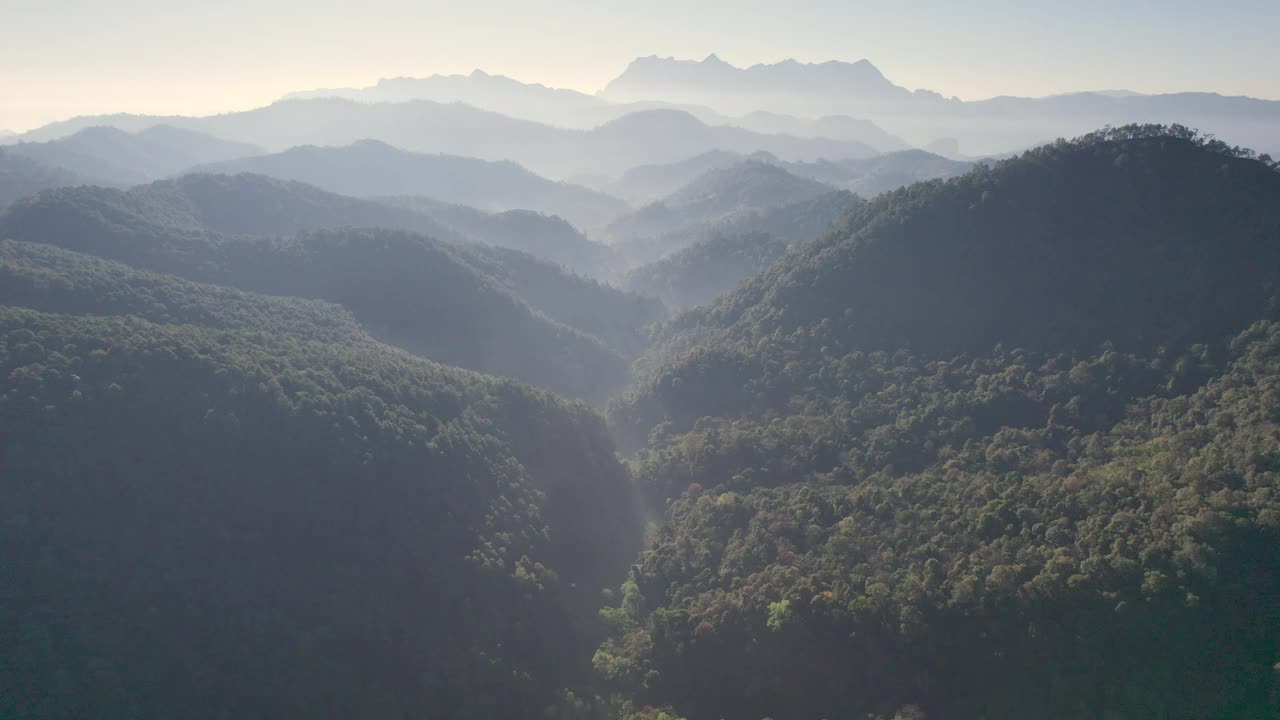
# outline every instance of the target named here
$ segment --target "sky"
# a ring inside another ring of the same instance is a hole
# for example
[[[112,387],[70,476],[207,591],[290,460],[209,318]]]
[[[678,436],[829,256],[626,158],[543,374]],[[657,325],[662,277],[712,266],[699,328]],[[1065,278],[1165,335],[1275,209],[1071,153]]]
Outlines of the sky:
[[[466,73],[476,68],[526,81],[595,93],[639,55],[700,59],[713,52],[737,66],[794,58],[804,62],[869,59],[894,83],[974,100],[1000,95],[1036,96],[1086,90],[1130,89],[1141,92],[1208,91],[1280,100],[1280,0],[1074,2],[914,0],[735,0],[731,2],[651,0],[465,0],[345,0],[112,0],[0,0],[0,129],[20,131],[76,115],[118,112],[197,115],[259,107],[295,90],[370,85],[382,77]]]

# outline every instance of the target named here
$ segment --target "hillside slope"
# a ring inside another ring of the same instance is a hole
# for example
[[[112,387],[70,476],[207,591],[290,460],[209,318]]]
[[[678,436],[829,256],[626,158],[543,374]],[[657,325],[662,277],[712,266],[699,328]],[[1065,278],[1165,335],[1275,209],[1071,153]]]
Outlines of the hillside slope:
[[[1280,492],[1276,386],[1280,379],[1280,330],[1275,301],[1280,273],[1280,176],[1275,166],[1181,128],[1128,127],[1049,146],[953,180],[912,186],[854,209],[839,228],[800,248],[716,303],[684,314],[665,328],[654,371],[609,413],[621,437],[636,448],[637,481],[667,524],[623,588],[612,637],[595,656],[598,669],[645,703],[670,703],[693,719],[745,716],[1012,717],[1269,717],[1279,711],[1274,649],[1280,638]]]
[[[87,187],[51,191],[10,207],[0,218],[0,237],[47,243],[194,280],[278,295],[291,295],[336,301],[353,311],[369,332],[381,339],[442,362],[519,379],[569,395],[600,402],[627,382],[627,362],[603,341],[547,317],[504,288],[503,280],[486,275],[478,267],[493,260],[485,249],[451,245],[403,231],[346,229],[305,231],[291,236],[252,236],[224,234],[211,229],[191,205],[164,186],[126,191]],[[548,265],[541,276],[560,285],[544,289],[541,301],[565,303],[554,291],[589,297],[621,293],[564,273]],[[289,203],[279,203],[285,218],[244,213],[225,221],[244,229],[249,220],[277,229],[294,222],[306,224],[307,215],[295,216]],[[651,321],[642,306],[635,306],[636,314],[603,320],[622,337]],[[540,262],[525,255],[512,260],[531,267]],[[619,296],[617,307],[628,307],[628,300]]]
[[[557,703],[558,689],[585,679],[594,629],[581,622],[635,549],[640,528],[624,469],[617,464],[602,421],[584,408],[513,383],[436,365],[375,342],[338,306],[196,284],[41,245],[2,241],[0,251],[0,421],[5,430],[0,492],[7,513],[0,534],[9,562],[0,563],[0,639],[11,662],[0,664],[0,716],[70,718],[373,717],[391,716],[513,717]]]

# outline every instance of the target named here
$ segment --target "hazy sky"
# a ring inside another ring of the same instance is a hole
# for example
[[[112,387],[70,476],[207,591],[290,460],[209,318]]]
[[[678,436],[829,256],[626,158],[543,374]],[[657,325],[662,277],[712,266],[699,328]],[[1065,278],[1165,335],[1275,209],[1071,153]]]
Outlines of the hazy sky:
[[[1205,90],[1280,100],[1280,0],[1127,2],[1123,0],[1058,2],[790,0],[713,2],[656,0],[460,0],[206,0],[196,3],[173,0],[0,0],[0,129],[22,130],[78,114],[117,112],[201,114],[260,106],[291,90],[373,84],[379,77],[467,72],[477,67],[523,80],[594,92],[623,70],[632,57],[653,54],[699,59],[711,52],[738,66],[793,57],[802,61],[870,59],[895,83],[975,100],[1001,94],[1040,95],[1089,89],[1130,89],[1148,92]]]

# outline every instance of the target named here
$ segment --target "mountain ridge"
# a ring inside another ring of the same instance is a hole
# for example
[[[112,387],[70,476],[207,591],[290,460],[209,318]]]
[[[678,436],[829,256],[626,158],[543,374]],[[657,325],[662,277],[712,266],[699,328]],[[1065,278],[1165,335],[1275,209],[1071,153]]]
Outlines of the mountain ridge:
[[[658,309],[618,290],[582,279],[524,253],[479,245],[455,245],[407,230],[330,227],[308,221],[314,188],[283,183],[250,214],[237,200],[237,188],[249,183],[260,190],[271,187],[259,179],[206,176],[193,180],[215,190],[205,210],[180,192],[181,183],[162,183],[123,190],[93,187],[64,188],[41,193],[0,212],[0,235],[17,240],[42,242],[198,282],[223,284],[255,292],[331,300],[353,311],[371,336],[433,360],[524,380],[572,396],[601,402],[629,377],[628,363],[621,353],[633,351],[631,339]],[[352,212],[413,216],[409,211],[356,201]],[[575,313],[577,304],[600,310],[600,317]],[[528,295],[521,295],[522,283],[529,283]]]
[[[764,150],[790,160],[873,156],[878,151],[870,145],[858,140],[768,134],[730,125],[712,125],[683,110],[664,107],[631,112],[588,130],[556,127],[462,104],[415,100],[398,103],[364,103],[342,99],[285,100],[254,110],[203,117],[89,116],[53,124],[24,135],[28,140],[55,137],[85,126],[109,124],[135,130],[162,123],[256,145],[274,153],[302,145],[330,146],[350,144],[363,139],[376,139],[411,152],[462,155],[493,162],[512,161],[553,180],[581,174],[616,175],[641,162],[673,161],[718,147],[745,152]],[[663,135],[655,123],[674,122],[687,133],[680,135]],[[653,145],[655,137],[664,141]]]
[[[566,218],[580,227],[589,228],[601,225],[627,209],[626,202],[587,188],[544,178],[511,161],[489,161],[456,155],[416,153],[403,150],[381,140],[365,139],[343,146],[300,145],[279,153],[193,167],[191,172],[228,173],[248,172],[310,184],[339,194],[370,197],[419,195],[496,212],[521,209],[540,211]]]
[[[133,131],[105,125],[90,126],[63,137],[42,142],[22,142],[4,146],[7,152],[24,156],[51,168],[60,168],[93,183],[120,186],[145,183],[175,174],[195,164],[235,159],[260,154],[261,150],[253,145],[226,140],[216,136],[161,123]]]

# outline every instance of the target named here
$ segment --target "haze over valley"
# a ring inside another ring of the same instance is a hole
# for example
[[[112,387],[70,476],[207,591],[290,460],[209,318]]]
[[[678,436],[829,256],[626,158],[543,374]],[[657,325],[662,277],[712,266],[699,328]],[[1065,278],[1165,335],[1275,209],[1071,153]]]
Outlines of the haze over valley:
[[[1280,715],[1280,161],[1280,87],[1258,70],[1280,61],[1261,33],[1275,8],[1241,1],[1235,24],[1174,2],[1155,17],[1108,7],[1108,23],[1082,23],[1084,12],[1032,3],[1006,12],[929,2],[909,14],[883,3],[737,7],[728,18],[699,3],[613,11],[575,3],[434,8],[386,0],[361,10],[269,0],[253,8],[154,6],[145,14],[80,7],[53,36],[58,13],[35,5],[7,12],[16,77],[1,79],[0,188],[0,719],[290,718],[612,720],[1262,719]],[[975,94],[1002,83],[1034,94]],[[1187,66],[1197,52],[1218,75]]]

